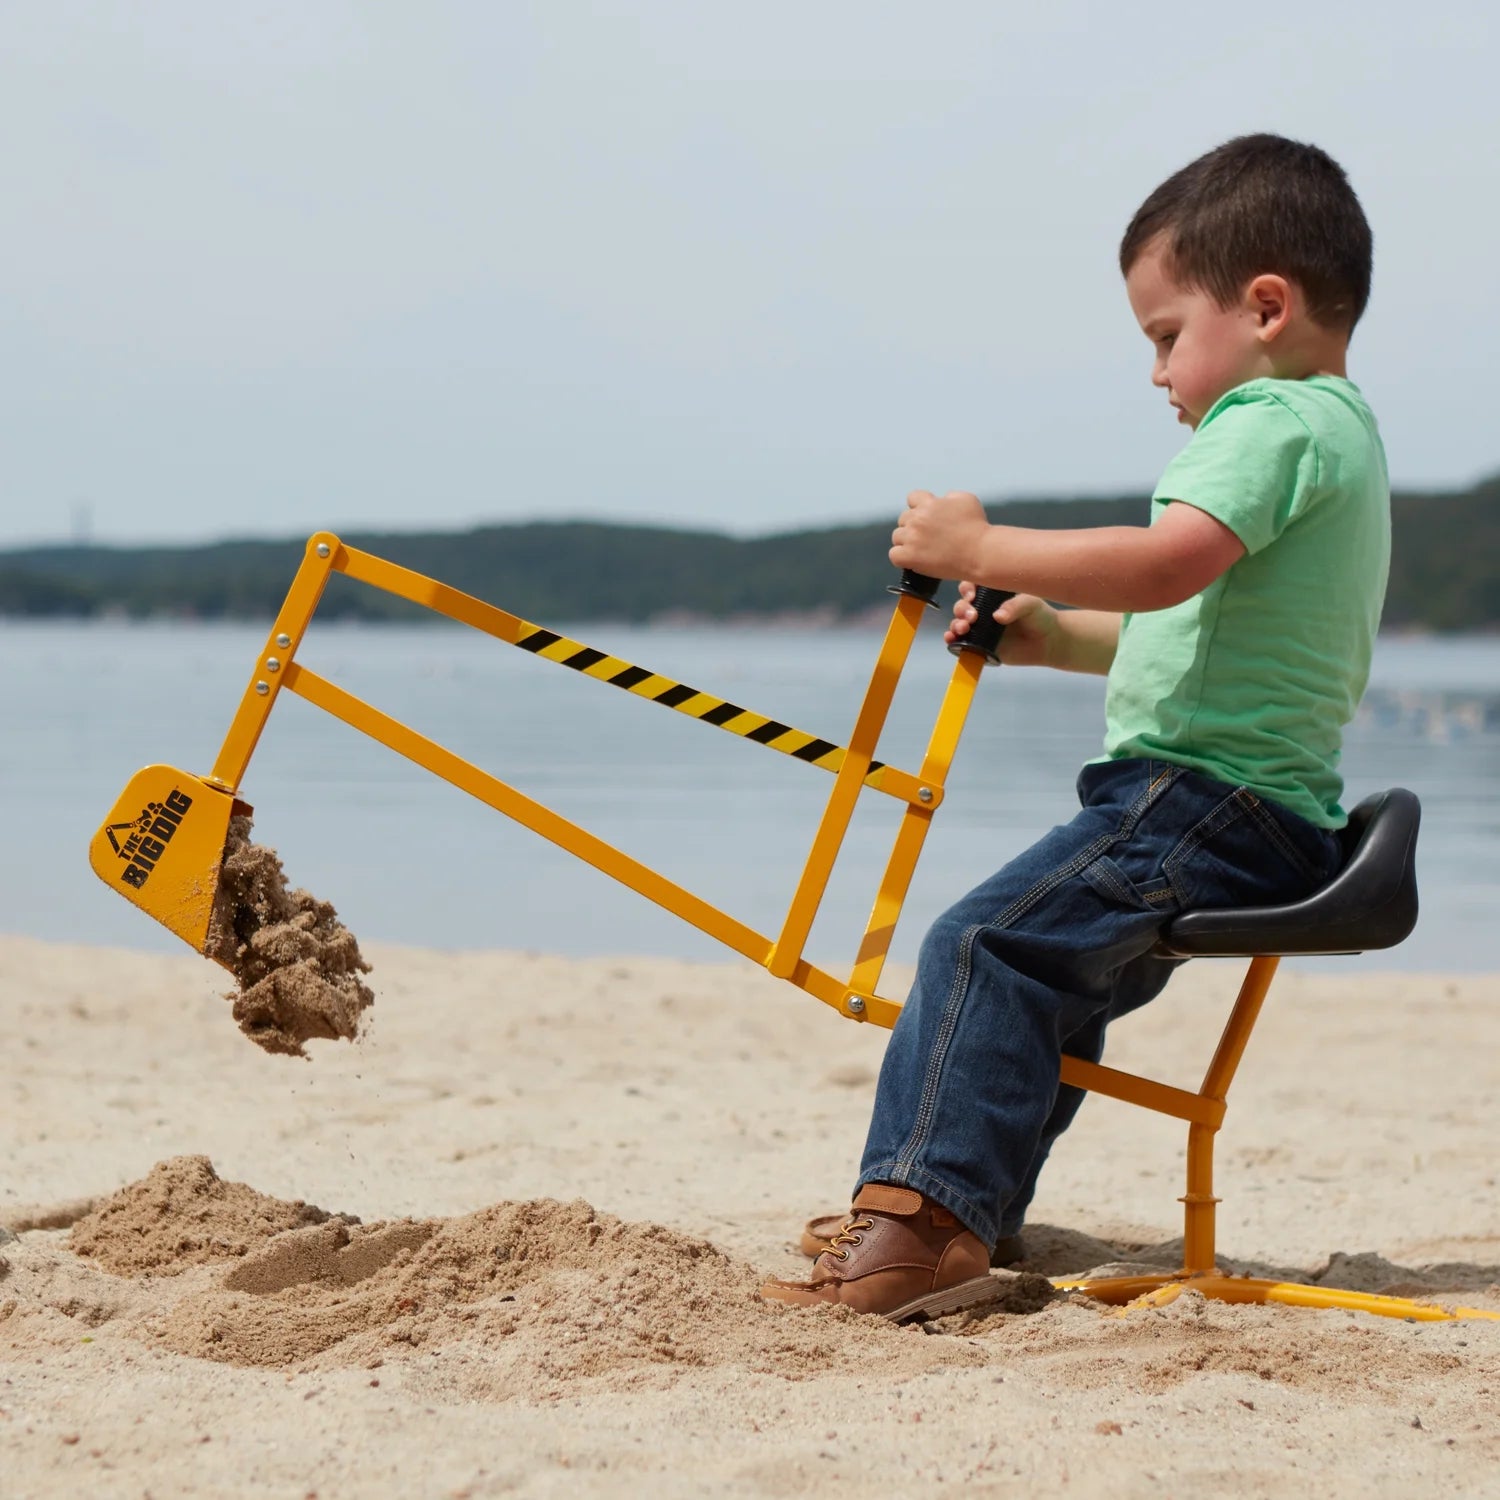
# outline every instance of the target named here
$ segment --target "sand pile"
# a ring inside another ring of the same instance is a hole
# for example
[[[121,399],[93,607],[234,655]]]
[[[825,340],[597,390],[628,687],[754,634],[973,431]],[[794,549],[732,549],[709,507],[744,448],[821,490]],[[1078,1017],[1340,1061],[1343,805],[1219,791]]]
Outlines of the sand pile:
[[[247,1036],[268,1052],[305,1056],[307,1040],[353,1040],[374,994],[359,976],[370,970],[352,933],[339,921],[333,906],[300,889],[289,889],[280,859],[273,850],[250,842],[251,818],[231,819],[205,954],[233,972],[240,988],[232,996],[234,1018]]]
[[[182,1156],[155,1165],[146,1177],[105,1199],[72,1225],[70,1248],[116,1276],[173,1275],[195,1265],[239,1258],[282,1233],[326,1221],[330,1215],[311,1205],[272,1198],[241,1184],[221,1180],[206,1156]]]
[[[221,1259],[235,1260],[146,1321],[141,1331],[159,1348],[232,1365],[287,1368],[377,1367],[387,1361],[450,1352],[458,1356],[465,1395],[483,1400],[539,1395],[577,1381],[607,1377],[620,1386],[690,1368],[731,1365],[801,1380],[820,1370],[873,1363],[885,1371],[983,1363],[984,1353],[970,1338],[936,1339],[838,1311],[806,1311],[766,1306],[756,1296],[762,1273],[703,1241],[656,1224],[625,1222],[578,1200],[503,1203],[450,1219],[398,1220],[366,1225],[219,1180],[205,1157],[175,1158],[110,1198],[74,1230],[72,1249],[121,1275],[158,1275]],[[1056,1299],[1044,1277],[1007,1277],[1000,1311],[1032,1312]],[[952,1319],[950,1330],[978,1326],[973,1319]]]

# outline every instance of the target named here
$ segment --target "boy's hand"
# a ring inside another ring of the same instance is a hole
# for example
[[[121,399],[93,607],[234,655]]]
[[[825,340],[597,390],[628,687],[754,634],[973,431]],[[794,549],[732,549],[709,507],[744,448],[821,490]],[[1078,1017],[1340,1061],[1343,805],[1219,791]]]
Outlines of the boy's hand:
[[[951,492],[940,499],[928,491],[915,491],[907,496],[907,510],[898,521],[892,537],[889,559],[895,566],[943,579],[959,578],[973,570],[989,522],[977,497],[966,492]]]
[[[1003,663],[1018,666],[1056,666],[1055,657],[1060,635],[1057,611],[1037,596],[1017,594],[996,609],[994,618],[1006,627],[999,643],[999,654]],[[975,585],[967,580],[959,584],[960,597],[953,606],[953,621],[943,637],[950,644],[962,639],[978,616],[973,604]]]

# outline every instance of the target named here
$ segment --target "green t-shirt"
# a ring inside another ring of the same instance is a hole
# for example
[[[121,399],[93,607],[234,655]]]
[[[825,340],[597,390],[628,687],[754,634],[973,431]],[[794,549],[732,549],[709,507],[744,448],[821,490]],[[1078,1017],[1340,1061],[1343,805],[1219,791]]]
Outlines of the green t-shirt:
[[[1390,543],[1389,488],[1385,458],[1375,419],[1356,386],[1342,377],[1316,376],[1301,381],[1257,379],[1228,392],[1208,411],[1185,449],[1169,464],[1152,498],[1153,525],[1173,501],[1188,503],[1221,521],[1243,541],[1247,553],[1201,593],[1172,608],[1125,616],[1107,688],[1105,759],[1140,757],[1167,760],[1233,784],[1243,784],[1324,828],[1342,827],[1341,735],[1365,688],[1387,580]]]

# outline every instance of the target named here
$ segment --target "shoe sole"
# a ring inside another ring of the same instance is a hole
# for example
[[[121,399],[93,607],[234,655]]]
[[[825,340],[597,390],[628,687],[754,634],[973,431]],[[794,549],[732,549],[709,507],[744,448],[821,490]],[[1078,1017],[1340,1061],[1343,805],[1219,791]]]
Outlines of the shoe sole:
[[[880,1315],[893,1322],[900,1323],[919,1316],[940,1317],[999,1300],[1003,1296],[1007,1282],[1001,1278],[986,1274],[911,1301]]]

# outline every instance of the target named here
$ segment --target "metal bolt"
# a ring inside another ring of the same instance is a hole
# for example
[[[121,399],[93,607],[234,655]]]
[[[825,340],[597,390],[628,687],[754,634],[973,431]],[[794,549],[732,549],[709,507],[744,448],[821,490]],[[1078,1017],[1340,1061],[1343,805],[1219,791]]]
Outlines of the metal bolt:
[[[289,635],[284,633],[279,633],[275,639],[275,643],[279,648],[286,649],[290,647],[291,643],[291,639]]]
[[[847,1008],[850,1014],[856,1016],[862,1015],[866,1010],[865,1002],[860,996],[850,996],[847,1002]]]
[[[326,558],[330,556],[330,549],[327,544],[319,543],[316,548],[316,555],[321,558]]]
[[[924,786],[919,788],[918,793],[918,800],[924,803],[932,803],[934,794],[931,788]]]
[[[265,665],[268,672],[274,673],[280,670],[280,660],[274,657],[269,657],[266,661]]]
[[[269,685],[265,680],[260,680],[255,683],[255,691],[261,695],[266,695],[269,691]]]

